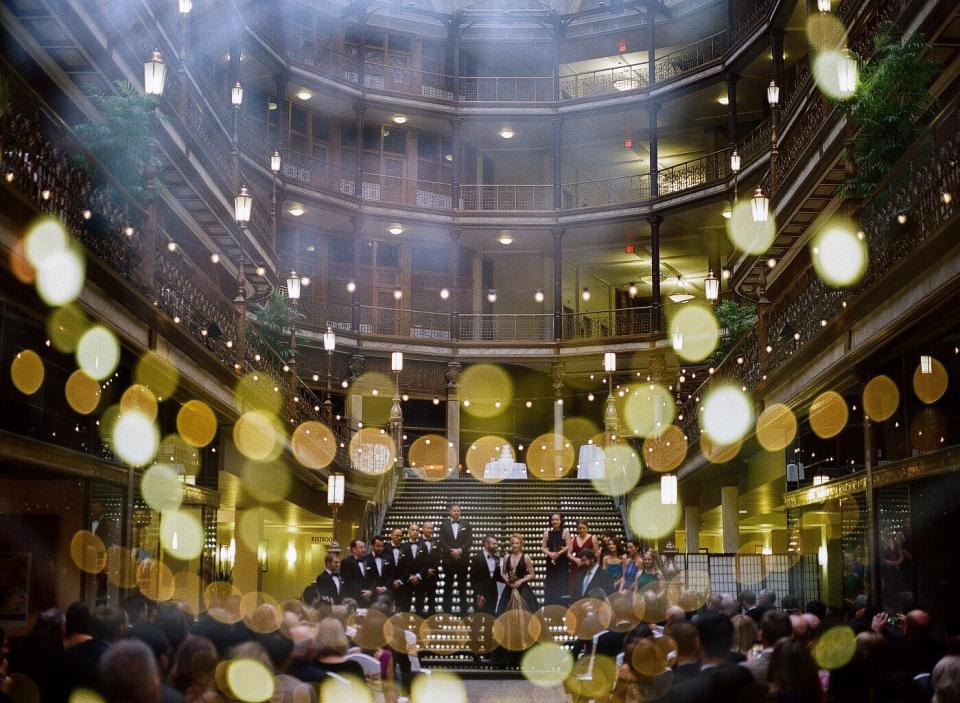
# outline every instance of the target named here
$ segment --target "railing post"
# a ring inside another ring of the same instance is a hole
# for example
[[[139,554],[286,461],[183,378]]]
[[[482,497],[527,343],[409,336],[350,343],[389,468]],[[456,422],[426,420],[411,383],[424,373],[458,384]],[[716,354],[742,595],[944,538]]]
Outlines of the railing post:
[[[356,144],[354,168],[354,196],[358,201],[362,199],[363,173],[363,142],[364,120],[366,105],[365,100],[358,100],[353,106],[355,114]]]
[[[450,120],[452,145],[451,146],[453,157],[453,171],[451,189],[452,201],[451,205],[453,210],[461,210],[461,200],[460,193],[461,189],[460,176],[461,148],[461,133],[460,129],[462,124],[462,118],[454,118]]]
[[[649,119],[649,151],[650,195],[651,199],[656,198],[659,194],[658,167],[658,121],[659,103],[652,101],[647,104]]]
[[[660,227],[663,221],[662,216],[655,215],[648,217],[648,223],[650,227],[651,249],[651,279],[652,297],[651,320],[651,331],[660,331],[661,327],[660,312]],[[651,181],[651,189],[653,189],[653,181]]]
[[[554,320],[553,324],[554,332],[554,339],[558,341],[562,338],[562,257],[562,242],[564,231],[562,228],[556,228],[552,230],[554,250],[553,252],[554,266],[553,295],[553,310]]]
[[[358,332],[360,328],[359,311],[359,300],[357,292],[360,276],[360,260],[362,248],[361,236],[363,223],[362,216],[358,215],[352,219],[353,229],[352,255],[353,260],[352,267],[353,274],[351,296],[351,331]]]
[[[459,322],[461,294],[460,285],[460,238],[461,232],[459,228],[451,228],[450,233],[451,244],[450,269],[450,287],[452,299],[450,321],[450,334],[451,340],[460,340],[460,326]]]
[[[562,208],[561,163],[562,118],[556,118],[553,123],[554,155],[553,209],[558,211]]]
[[[556,12],[553,12],[554,31],[553,42],[553,100],[558,102],[561,98],[560,85],[560,63],[561,45],[565,32],[566,27],[560,19]]]

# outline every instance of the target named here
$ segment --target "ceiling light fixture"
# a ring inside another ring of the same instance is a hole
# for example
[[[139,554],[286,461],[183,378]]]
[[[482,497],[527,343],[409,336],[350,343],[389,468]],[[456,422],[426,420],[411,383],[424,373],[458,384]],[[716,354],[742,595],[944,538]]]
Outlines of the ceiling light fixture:
[[[514,240],[512,233],[508,230],[501,230],[498,239],[499,243],[505,246],[512,244]]]
[[[398,223],[394,223],[388,226],[388,232],[393,235],[400,235],[405,231],[402,225]]]
[[[304,89],[300,89],[295,93],[296,97],[303,101],[307,101],[312,97],[312,93],[308,90]]]
[[[396,114],[391,118],[394,123],[399,125],[407,123],[407,117],[402,114]]]
[[[538,303],[544,303],[545,297],[542,289],[538,288],[535,293],[535,301]]]
[[[628,289],[628,294],[631,299],[636,297],[638,293],[638,285],[634,282],[630,282]]]
[[[728,106],[730,101],[729,102],[729,98],[726,94],[721,96],[716,99],[718,103],[724,106]]]
[[[305,211],[304,205],[301,203],[296,201],[292,201],[288,207],[288,211],[292,216],[299,217],[303,215]]]
[[[515,133],[513,129],[505,126],[499,130],[499,135],[504,139],[510,139],[514,137]]]
[[[687,290],[687,283],[682,276],[678,276],[676,280],[675,288],[673,293],[669,295],[669,299],[673,302],[678,304],[687,302],[696,297]]]
[[[490,304],[497,302],[497,293],[495,289],[490,289],[487,293],[487,300]]]

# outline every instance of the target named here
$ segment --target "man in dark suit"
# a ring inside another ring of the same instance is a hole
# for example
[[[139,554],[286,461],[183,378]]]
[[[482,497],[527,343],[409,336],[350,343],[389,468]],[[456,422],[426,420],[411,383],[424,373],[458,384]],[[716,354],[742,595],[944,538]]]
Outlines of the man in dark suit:
[[[415,611],[425,618],[433,614],[436,608],[436,597],[437,579],[440,563],[441,551],[433,534],[434,526],[431,521],[423,522],[422,529],[412,524],[408,529],[407,553],[411,555],[413,566],[408,581],[411,585],[411,594]]]
[[[320,601],[333,605],[341,603],[342,597],[342,581],[340,575],[340,565],[341,561],[338,554],[327,552],[325,559],[325,570],[316,578],[316,585],[319,592]]]
[[[483,540],[483,549],[472,557],[470,564],[470,577],[473,588],[475,609],[480,612],[495,614],[498,598],[498,592],[497,583],[502,580],[500,570],[499,559],[496,553],[497,547],[497,538],[491,535],[486,535]]]
[[[700,672],[699,648],[700,649],[699,637],[696,627],[688,622],[680,622],[670,626],[665,633],[676,643],[676,650],[675,661],[672,667],[674,674],[674,685],[692,678]]]
[[[355,539],[350,544],[350,555],[341,561],[340,574],[342,581],[342,598],[352,598],[361,607],[365,607],[369,602],[371,594],[368,575],[365,567],[364,560],[366,553],[366,545],[363,540]]]
[[[583,549],[579,555],[583,568],[583,577],[574,586],[574,591],[571,595],[571,600],[576,601],[585,598],[595,598],[604,599],[615,591],[615,584],[608,572],[599,565],[596,554],[592,549]]]
[[[459,503],[450,503],[449,517],[444,519],[440,527],[439,536],[442,558],[441,562],[444,574],[444,586],[443,607],[445,613],[452,613],[454,582],[456,583],[458,610],[462,615],[466,614],[465,600],[467,575],[472,541],[472,531],[469,522],[461,517],[461,509]]]
[[[729,617],[718,613],[706,612],[695,617],[694,624],[697,630],[700,644],[700,671],[691,677],[674,685],[666,699],[672,703],[712,703],[716,701],[730,701],[763,700],[766,689],[755,684],[753,677],[744,666],[730,662],[729,655],[733,639],[733,626]]]
[[[371,553],[364,558],[365,570],[368,576],[368,586],[371,591],[371,600],[390,592],[390,588],[394,578],[395,566],[391,557],[385,551],[385,543],[383,537],[375,536],[371,543]]]
[[[403,533],[400,528],[394,528],[391,532],[389,542],[386,546],[385,551],[393,564],[393,571],[391,580],[389,584],[389,593],[394,600],[397,612],[409,612],[413,586],[408,582],[415,569],[415,559],[406,543],[402,539]],[[414,523],[410,528],[418,541],[419,538],[418,526]]]

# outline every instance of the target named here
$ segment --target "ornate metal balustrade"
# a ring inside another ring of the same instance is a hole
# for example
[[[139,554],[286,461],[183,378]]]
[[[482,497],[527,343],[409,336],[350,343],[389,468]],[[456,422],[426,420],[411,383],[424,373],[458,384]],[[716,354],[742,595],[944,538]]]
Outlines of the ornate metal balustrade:
[[[690,73],[708,64],[722,59],[728,48],[728,35],[726,31],[722,31],[655,59],[655,75],[657,83],[665,82]]]
[[[8,109],[0,112],[0,163],[5,183],[22,194],[41,211],[59,220],[101,266],[112,271],[173,325],[180,329],[230,373],[239,375],[251,371],[266,372],[276,379],[291,402],[285,404],[284,415],[292,427],[308,419],[325,420],[319,398],[297,378],[286,372],[284,362],[248,321],[241,317],[231,301],[177,248],[171,251],[163,243],[177,240],[175,233],[181,227],[173,215],[161,208],[153,219],[115,177],[106,170],[63,127],[45,133],[31,120]],[[67,155],[81,154],[96,180],[71,162]],[[335,434],[344,447],[349,438],[349,429],[333,421]],[[336,458],[343,465],[348,465],[345,447]]]
[[[554,189],[552,185],[482,185],[464,184],[459,187],[462,210],[483,211],[515,211],[520,212],[554,210]]]

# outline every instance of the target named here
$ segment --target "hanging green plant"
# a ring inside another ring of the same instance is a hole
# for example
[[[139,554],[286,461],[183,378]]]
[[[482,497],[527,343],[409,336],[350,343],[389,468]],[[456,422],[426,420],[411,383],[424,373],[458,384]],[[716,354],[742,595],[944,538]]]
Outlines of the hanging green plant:
[[[723,333],[714,352],[713,358],[719,362],[729,353],[741,338],[745,334],[757,323],[756,305],[750,304],[742,304],[730,298],[723,300],[717,304],[714,311],[721,329]]]
[[[151,197],[146,185],[146,172],[151,159],[151,131],[156,103],[156,97],[143,94],[133,85],[126,81],[116,81],[116,93],[107,93],[88,85],[85,90],[91,102],[104,119],[97,121],[89,121],[76,125],[74,131],[80,140],[99,162],[115,176],[137,199],[146,202]],[[154,156],[155,161],[152,165],[155,169],[159,166]],[[87,166],[81,156],[80,165]]]
[[[291,329],[298,320],[305,316],[298,311],[294,311],[290,301],[280,289],[274,289],[270,295],[253,310],[253,323],[259,333],[268,344],[285,360],[290,360],[294,355],[290,342]]]
[[[937,63],[925,57],[931,46],[919,33],[903,38],[894,24],[885,24],[874,38],[874,53],[862,67],[857,92],[841,105],[856,132],[851,145],[856,174],[840,185],[839,192],[842,196],[864,198],[870,194],[922,132],[924,124],[934,117],[938,102],[926,87],[938,71]]]

